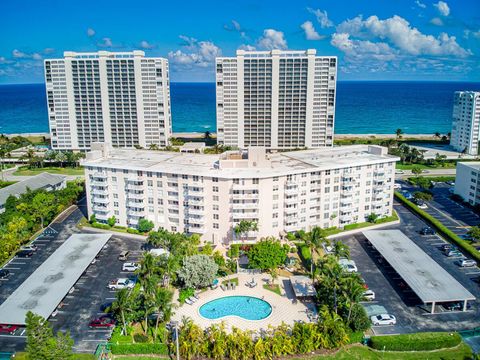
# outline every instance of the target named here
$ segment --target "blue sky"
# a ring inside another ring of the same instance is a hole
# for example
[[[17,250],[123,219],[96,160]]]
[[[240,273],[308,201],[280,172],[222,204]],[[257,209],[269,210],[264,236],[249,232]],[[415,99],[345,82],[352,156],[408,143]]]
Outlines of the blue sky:
[[[403,80],[480,81],[480,2],[476,0],[401,0],[271,1],[267,0],[231,1],[164,1],[84,0],[80,1],[58,0],[1,0],[0,5],[0,83],[26,83],[43,82],[43,59],[61,57],[64,51],[95,51],[100,50],[121,51],[144,49],[148,55],[168,57],[170,64],[172,81],[214,81],[213,70],[214,58],[219,55],[230,56],[239,48],[265,50],[274,48],[287,49],[316,48],[318,54],[339,56],[339,80]]]

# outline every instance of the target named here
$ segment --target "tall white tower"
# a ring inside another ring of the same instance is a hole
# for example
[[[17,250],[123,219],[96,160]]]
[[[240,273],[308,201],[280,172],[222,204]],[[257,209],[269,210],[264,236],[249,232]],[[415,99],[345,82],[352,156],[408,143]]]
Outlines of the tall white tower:
[[[261,146],[282,149],[305,147],[311,148],[333,146],[335,107],[335,101],[337,66],[337,57],[316,56],[316,50],[310,49],[305,51],[251,51],[237,50],[236,57],[222,57],[216,59],[216,89],[217,135],[218,143],[243,148],[250,146]]]
[[[453,116],[451,138],[450,144],[458,151],[471,155],[479,155],[480,115],[480,92],[470,91],[457,91],[454,95],[454,99]]]
[[[52,148],[70,150],[88,150],[92,142],[102,141],[110,143],[114,146],[131,148],[135,146],[148,147],[152,145],[161,146],[167,145],[172,132],[170,102],[169,77],[168,61],[163,58],[148,58],[143,51],[138,51],[117,53],[104,51],[93,53],[64,52],[64,59],[49,59],[44,62],[50,132]]]

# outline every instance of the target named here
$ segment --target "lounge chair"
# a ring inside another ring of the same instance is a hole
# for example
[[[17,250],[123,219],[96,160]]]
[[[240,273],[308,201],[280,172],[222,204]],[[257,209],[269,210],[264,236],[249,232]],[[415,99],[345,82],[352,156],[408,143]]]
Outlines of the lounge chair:
[[[185,300],[185,303],[189,304],[187,305],[192,305],[193,303],[189,298]]]
[[[232,288],[234,291],[236,287],[236,283],[232,283]]]
[[[220,286],[223,291],[226,291],[226,288],[224,284],[223,284]]]
[[[189,297],[188,300],[192,302],[193,303],[194,303],[198,300],[193,296]]]
[[[197,301],[200,299],[198,295],[196,294],[193,295],[193,296],[196,300]]]

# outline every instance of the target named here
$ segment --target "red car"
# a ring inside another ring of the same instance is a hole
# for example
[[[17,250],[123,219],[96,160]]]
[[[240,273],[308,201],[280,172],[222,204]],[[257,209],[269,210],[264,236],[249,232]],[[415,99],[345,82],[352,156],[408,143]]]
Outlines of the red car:
[[[91,321],[90,320],[89,327],[92,328],[111,328],[115,326],[115,320],[114,320],[107,316],[102,316],[100,317],[95,319]]]
[[[14,333],[18,328],[18,326],[14,325],[12,325],[0,324],[0,333],[5,333],[13,335]]]

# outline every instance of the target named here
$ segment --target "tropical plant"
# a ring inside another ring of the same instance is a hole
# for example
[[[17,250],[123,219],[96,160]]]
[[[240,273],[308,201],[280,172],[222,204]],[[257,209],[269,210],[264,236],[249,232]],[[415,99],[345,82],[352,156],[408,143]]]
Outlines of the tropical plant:
[[[109,225],[111,227],[115,226],[117,220],[115,216],[113,216],[107,219],[108,226]]]
[[[395,134],[397,138],[397,140],[402,138],[403,131],[401,130],[403,129],[398,128],[395,132]]]
[[[127,325],[126,318],[125,314],[131,309],[131,306],[129,289],[124,288],[119,290],[116,294],[116,300],[112,303],[111,307],[111,311],[120,315],[123,330],[122,332],[125,336],[127,333]]]
[[[313,278],[313,267],[314,265],[313,256],[315,252],[318,253],[318,251],[324,244],[328,244],[329,240],[327,239],[323,230],[319,227],[313,227],[310,232],[306,233],[301,233],[304,235],[300,238],[305,241],[305,245],[309,247],[311,253],[312,259],[310,262],[311,267],[310,272]]]
[[[143,218],[139,219],[137,227],[139,231],[145,233],[151,231],[154,227],[154,226],[153,222],[147,219],[146,219]]]
[[[193,288],[205,287],[211,285],[216,276],[218,270],[218,266],[212,258],[206,255],[198,254],[185,258],[182,267],[178,270],[177,274],[184,287]]]
[[[372,213],[367,216],[367,221],[371,223],[376,223],[377,219],[378,221],[379,215],[375,213]]]
[[[282,246],[279,241],[274,238],[267,238],[262,240],[251,246],[247,253],[247,256],[249,261],[249,265],[251,268],[264,270],[269,271],[283,265],[286,259],[289,250],[288,246]]]
[[[241,239],[247,236],[248,232],[253,231],[258,231],[258,226],[257,222],[253,221],[245,220],[241,220],[233,229],[235,235]]]

